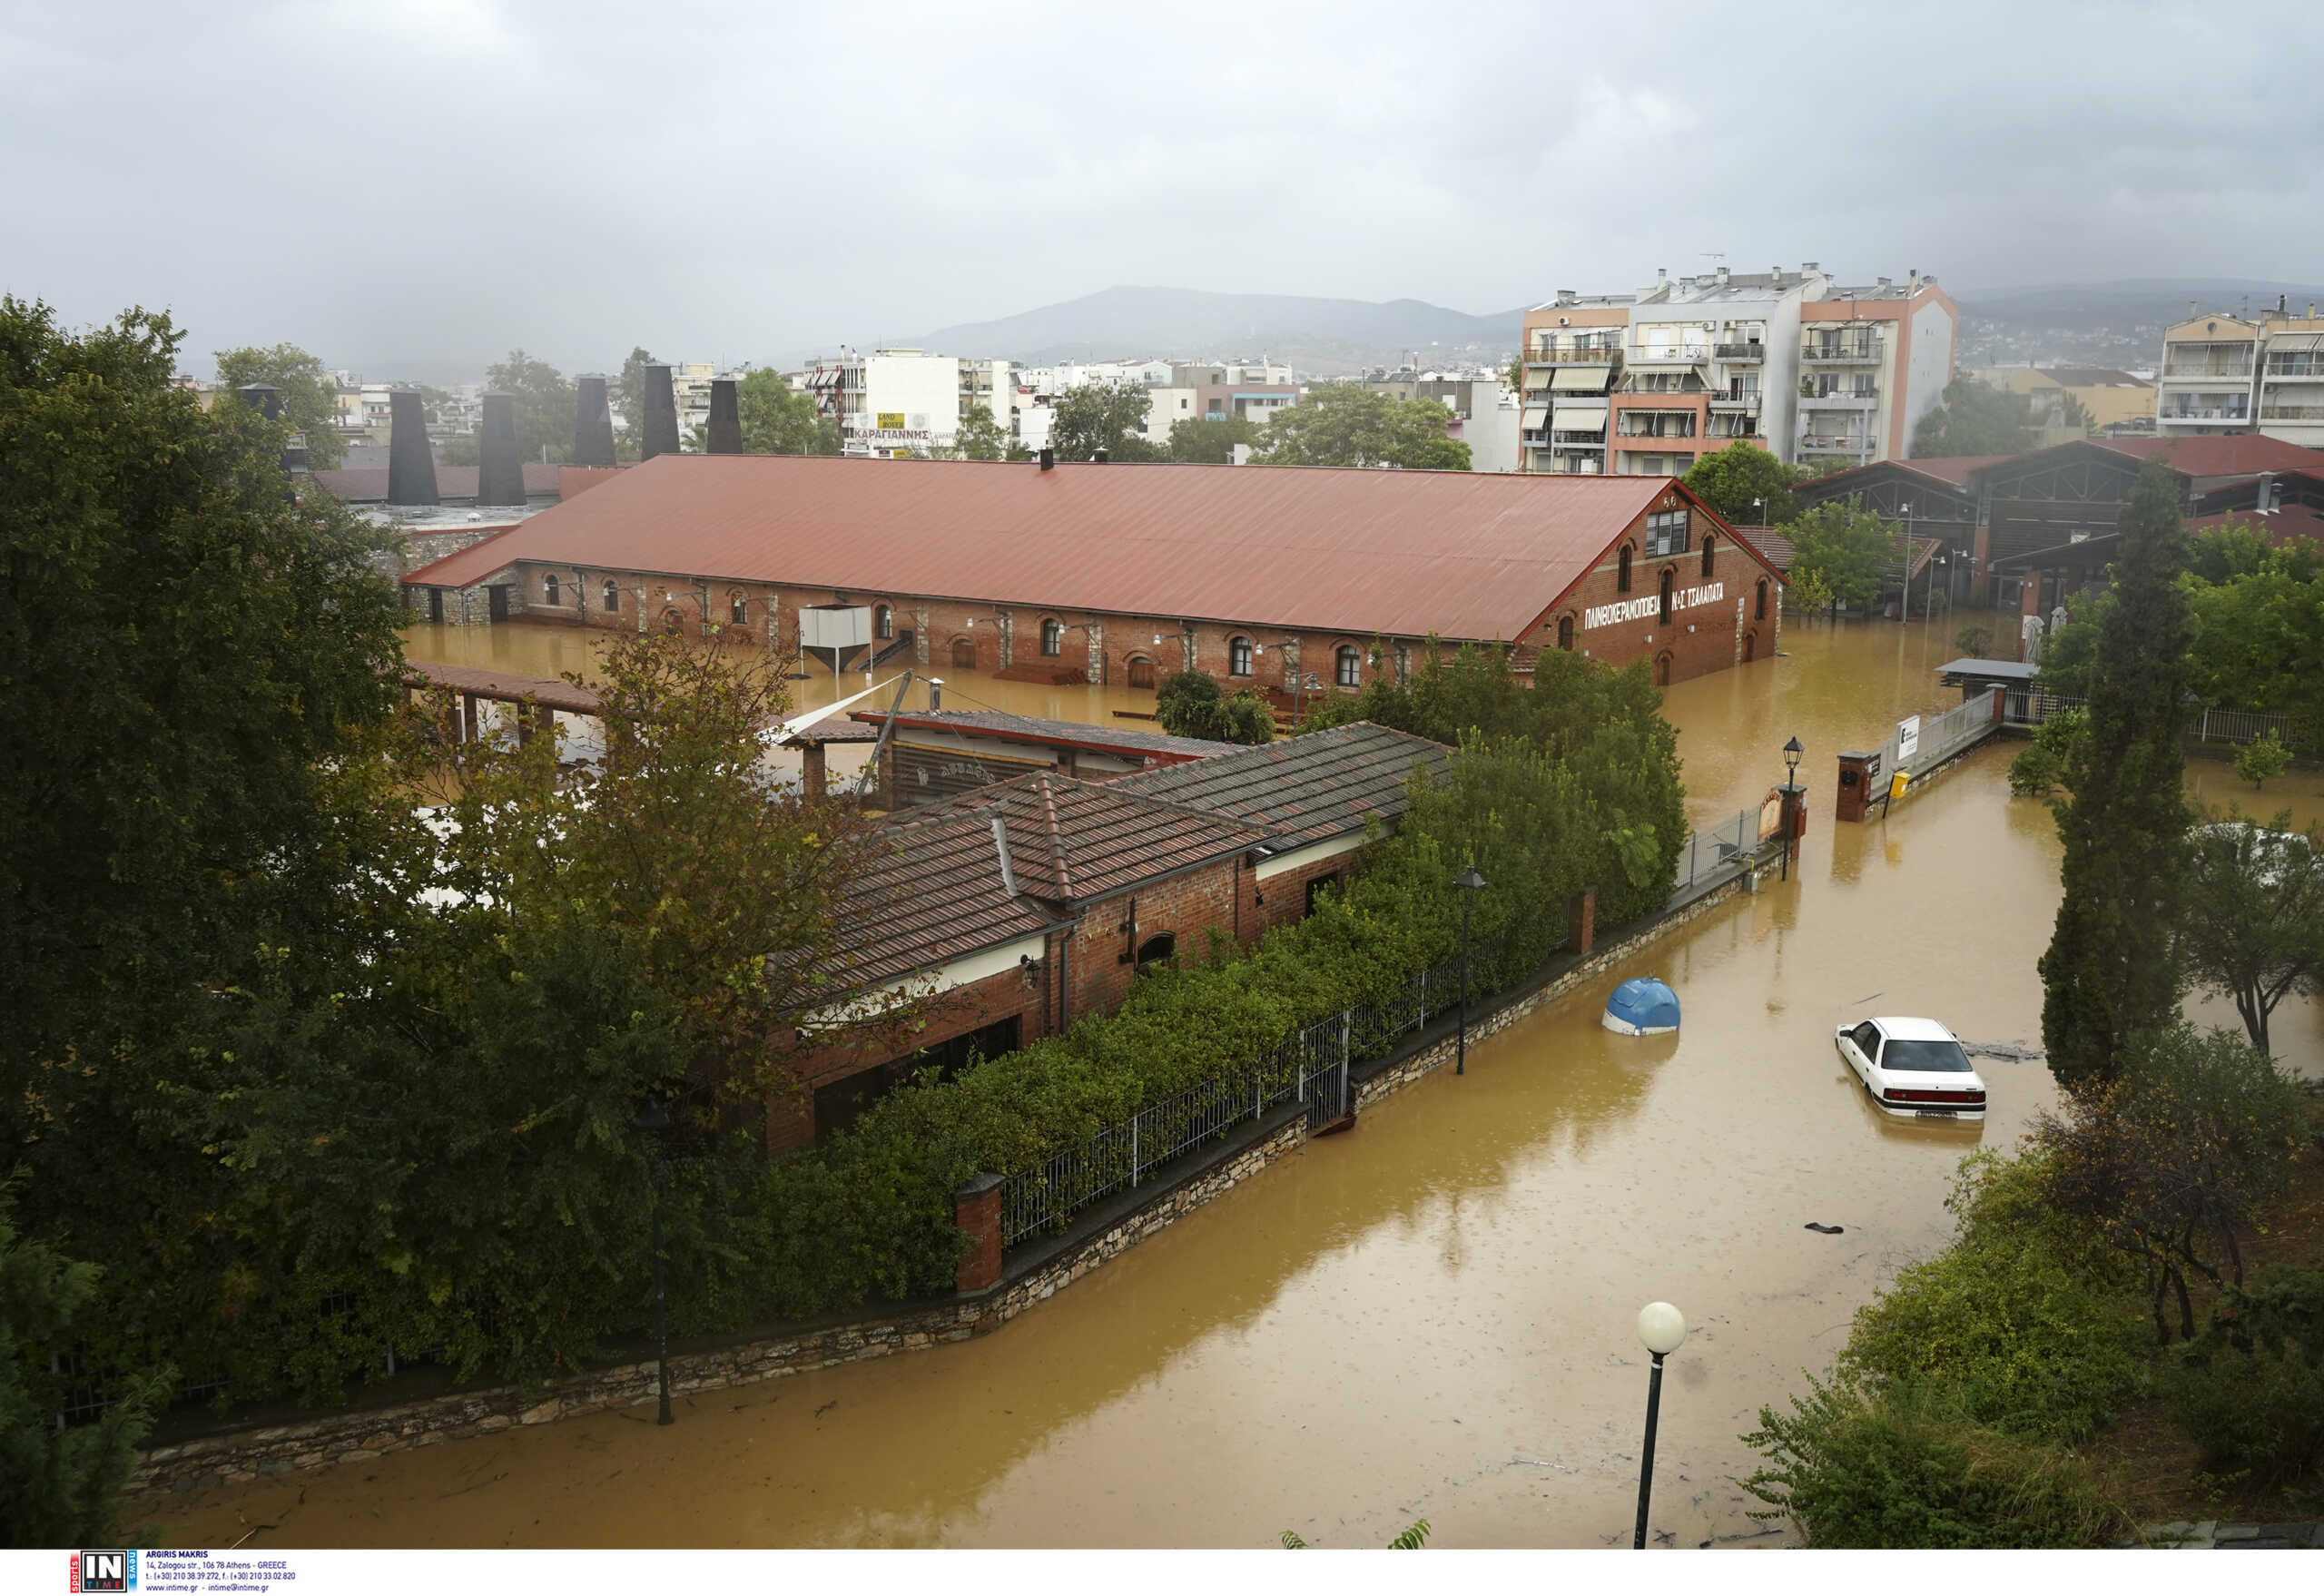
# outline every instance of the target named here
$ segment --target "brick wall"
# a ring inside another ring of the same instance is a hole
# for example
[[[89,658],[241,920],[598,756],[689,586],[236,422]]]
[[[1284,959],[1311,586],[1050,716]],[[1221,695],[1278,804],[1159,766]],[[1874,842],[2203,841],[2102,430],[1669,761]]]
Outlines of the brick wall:
[[[1166,931],[1176,938],[1176,956],[1182,961],[1198,961],[1206,955],[1212,928],[1238,935],[1238,913],[1250,897],[1251,871],[1239,855],[1141,889],[1097,901],[1087,908],[1073,945],[1069,975],[1072,1017],[1110,1010],[1120,1003],[1136,980],[1135,949]]]

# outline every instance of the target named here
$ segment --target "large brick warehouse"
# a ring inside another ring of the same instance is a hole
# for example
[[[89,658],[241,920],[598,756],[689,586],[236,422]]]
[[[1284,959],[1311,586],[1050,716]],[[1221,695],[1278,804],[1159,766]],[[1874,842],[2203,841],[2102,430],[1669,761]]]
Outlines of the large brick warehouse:
[[[781,650],[855,664],[868,654],[934,666],[1137,687],[1191,665],[1227,682],[1281,693],[1303,676],[1327,689],[1359,689],[1374,672],[1405,675],[1425,640],[1512,642],[1521,652],[1565,647],[1620,665],[1645,659],[1666,685],[1773,655],[1779,631],[1781,575],[1674,479],[1116,463],[1059,464],[662,455],[404,578],[409,604],[441,621],[478,626],[507,618],[622,628],[719,626]]]

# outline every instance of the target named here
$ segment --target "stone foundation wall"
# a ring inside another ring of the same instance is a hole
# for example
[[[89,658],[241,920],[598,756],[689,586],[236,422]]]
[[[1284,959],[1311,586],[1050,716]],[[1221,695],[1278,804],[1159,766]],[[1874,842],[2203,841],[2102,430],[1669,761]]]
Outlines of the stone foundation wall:
[[[671,1358],[673,1394],[719,1390],[961,1340],[990,1332],[1293,1152],[1308,1139],[1305,1114],[1298,1115],[1049,1256],[1027,1256],[990,1291]],[[369,1459],[390,1453],[655,1400],[657,1366],[651,1360],[615,1365],[534,1389],[503,1386],[360,1411],[335,1413],[281,1425],[243,1428],[156,1447],[145,1453],[129,1483],[133,1496],[189,1491]],[[1618,963],[1756,885],[1757,875],[1746,873],[1593,953],[1572,968],[1469,1021],[1471,1039],[1488,1038],[1598,978]],[[1395,1062],[1359,1084],[1358,1108],[1368,1107],[1452,1060],[1456,1039],[1446,1036]]]

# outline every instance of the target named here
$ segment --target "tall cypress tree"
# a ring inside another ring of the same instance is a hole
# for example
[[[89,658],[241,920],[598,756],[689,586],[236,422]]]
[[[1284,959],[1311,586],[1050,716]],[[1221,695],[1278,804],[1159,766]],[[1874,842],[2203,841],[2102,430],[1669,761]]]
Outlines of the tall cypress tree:
[[[2087,730],[2066,754],[2066,786],[2073,797],[2060,808],[2063,893],[2051,945],[2038,965],[2044,983],[2043,1038],[2052,1069],[2062,1086],[2078,1092],[2114,1079],[2122,1046],[2132,1033],[2167,1023],[2175,1013],[2181,983],[2171,955],[2171,926],[2182,873],[2182,838],[2188,822],[2181,741],[2192,630],[2188,600],[2179,583],[2185,547],[2177,475],[2158,460],[2144,466],[2122,511],[2112,606],[2102,623],[2087,703]]]

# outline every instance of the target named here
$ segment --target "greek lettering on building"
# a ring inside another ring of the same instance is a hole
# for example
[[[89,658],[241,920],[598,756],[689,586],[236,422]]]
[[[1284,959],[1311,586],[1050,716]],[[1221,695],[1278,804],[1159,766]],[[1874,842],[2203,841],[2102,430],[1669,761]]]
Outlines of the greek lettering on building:
[[[1584,609],[1581,621],[1585,630],[1649,617],[1660,616],[1661,598],[1658,592],[1637,598]],[[1716,603],[1723,597],[1724,583],[1713,583],[1674,588],[1670,603],[1673,612]]]

